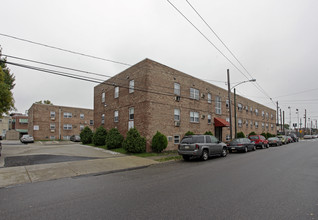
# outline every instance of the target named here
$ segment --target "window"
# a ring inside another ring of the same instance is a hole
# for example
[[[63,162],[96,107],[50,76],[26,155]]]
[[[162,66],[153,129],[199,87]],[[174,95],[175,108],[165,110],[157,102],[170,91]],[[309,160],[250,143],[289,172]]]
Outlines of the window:
[[[90,125],[94,125],[94,121],[92,120],[90,120]]]
[[[129,83],[129,93],[133,93],[134,91],[134,80],[130,80]]]
[[[63,127],[64,130],[72,130],[72,125],[70,124],[64,124]]]
[[[199,90],[192,88],[190,88],[190,98],[193,99],[199,100]]]
[[[104,125],[105,121],[105,114],[102,114],[101,119],[101,124]]]
[[[215,110],[216,114],[221,114],[221,97],[220,96],[216,96],[216,101],[215,99],[216,103]]]
[[[63,140],[70,140],[70,136],[63,136]]]
[[[24,119],[20,118],[19,121],[20,124],[28,124],[28,119]]]
[[[245,108],[247,114],[249,111],[249,107],[247,106]]]
[[[117,110],[115,111],[114,112],[114,122],[118,122],[118,110]]]
[[[84,125],[80,125],[80,131],[83,131],[84,129]]]
[[[55,136],[50,136],[50,140],[55,140]]]
[[[84,119],[84,114],[80,114],[80,119]]]
[[[238,103],[238,111],[242,111],[243,107],[244,106],[240,103]]]
[[[255,128],[258,128],[258,122],[255,122]]]
[[[262,124],[262,129],[264,129],[264,125],[265,126],[263,122]]]
[[[197,112],[190,112],[190,122],[200,123],[199,122],[199,113]]]
[[[212,136],[210,136],[212,141],[212,143],[217,143],[218,141],[218,139],[216,137]]]
[[[230,118],[228,117],[226,117],[226,121],[229,122],[230,122]]]
[[[103,92],[102,95],[102,103],[106,102],[105,101],[105,92]]]
[[[114,98],[118,98],[119,96],[119,87],[118,86],[114,88],[115,92],[114,90]]]
[[[210,136],[206,136],[206,143],[212,143],[212,141]]]
[[[275,129],[274,128],[273,124],[271,124],[271,130]]]
[[[266,128],[268,131],[269,127],[268,123],[266,123],[266,124]]]
[[[211,116],[212,115],[208,114],[208,124],[211,124],[212,123]]]
[[[174,121],[180,121],[180,110],[178,109],[174,109]]]
[[[171,136],[167,136],[168,141],[171,142],[173,141],[173,137]]]
[[[251,120],[250,125],[251,130],[253,127],[253,122]]]
[[[255,109],[255,114],[258,115],[258,109]]]
[[[238,119],[238,127],[242,127],[242,119]]]
[[[268,121],[269,118],[269,114],[266,112],[265,116]]]
[[[228,133],[226,136],[226,141],[230,141],[231,139],[230,135]]]
[[[64,112],[63,116],[64,114],[64,118],[72,118],[72,113],[66,112]]]
[[[50,124],[50,129],[53,130],[55,129],[55,124],[53,123]]]
[[[50,117],[53,118],[55,118],[55,112],[53,111],[50,112]]]
[[[134,120],[134,108],[129,108],[129,120]]]
[[[212,97],[210,93],[208,93],[208,103],[212,103]]]
[[[245,125],[246,123],[246,128],[248,128],[249,124],[248,120],[246,120]]]
[[[253,110],[253,107],[250,107],[250,111],[252,114]]]
[[[271,114],[271,120],[273,120],[273,114]]]
[[[174,83],[174,94],[178,96],[180,96],[180,84],[176,83]]]
[[[262,116],[264,119],[265,114],[263,110],[262,112]]]
[[[230,104],[229,106],[229,100],[226,100],[226,108],[229,108]]]
[[[175,135],[174,138],[174,144],[179,144],[180,142],[180,136],[179,135]]]

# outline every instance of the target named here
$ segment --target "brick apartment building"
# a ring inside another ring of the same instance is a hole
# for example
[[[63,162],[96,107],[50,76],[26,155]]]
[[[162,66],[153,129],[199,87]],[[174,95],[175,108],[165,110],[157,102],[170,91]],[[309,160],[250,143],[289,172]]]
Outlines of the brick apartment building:
[[[104,82],[98,85],[94,89],[94,123],[95,128],[102,125],[108,130],[114,127],[118,128],[124,136],[131,127],[136,127],[139,132],[147,138],[147,151],[151,151],[150,144],[153,136],[158,130],[168,137],[168,145],[167,150],[175,150],[181,139],[187,131],[191,131],[197,134],[201,134],[210,131],[221,140],[225,141],[230,139],[229,120],[229,111],[228,94],[226,90],[166,66],[151,60],[145,59]],[[253,131],[259,134],[262,132],[276,134],[276,112],[272,109],[241,96],[237,96],[237,132],[243,131],[245,135]],[[233,101],[233,93],[231,99]]]
[[[35,140],[69,140],[71,135],[79,135],[81,131],[85,126],[89,126],[93,130],[94,121],[93,118],[93,110],[89,109],[70,107],[52,105],[44,104],[38,104],[34,103],[28,111],[28,130],[29,134],[33,136]]]
[[[12,119],[12,130],[15,130],[19,132],[20,134],[20,138],[23,134],[27,134],[28,132],[28,116],[24,114],[20,113],[13,113],[10,115]]]

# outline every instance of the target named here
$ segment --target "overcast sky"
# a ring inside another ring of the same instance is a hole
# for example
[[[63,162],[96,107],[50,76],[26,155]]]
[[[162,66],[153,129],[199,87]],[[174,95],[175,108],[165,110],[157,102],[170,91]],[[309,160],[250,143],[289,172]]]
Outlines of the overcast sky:
[[[62,1],[34,0],[23,1],[17,0],[1,2],[1,13],[2,21],[0,33],[69,50],[134,65],[146,57],[201,79],[216,80],[209,82],[226,89],[226,70],[230,68],[231,82],[237,82],[248,80],[219,52],[165,0],[105,0],[101,1],[75,0]],[[289,105],[291,109],[292,123],[297,121],[296,109],[298,109],[302,118],[306,109],[308,118],[318,119],[318,87],[317,82],[318,58],[318,0],[268,0],[264,1],[242,0],[203,0],[199,1],[188,0],[244,66],[265,92],[260,92],[252,82],[237,86],[237,93],[274,109],[276,100],[286,115],[286,123],[289,123]],[[18,112],[24,112],[30,108],[33,102],[47,99],[58,105],[93,108],[93,87],[98,84],[62,77],[9,65],[16,78],[16,85],[13,91]],[[2,36],[0,36],[0,45],[4,54],[97,73],[112,76],[124,70],[127,66],[64,52]],[[186,1],[170,0],[178,9],[250,79],[251,78],[229,53],[197,15]],[[41,65],[8,58],[8,61],[37,66]],[[91,76],[106,81],[107,77]]]

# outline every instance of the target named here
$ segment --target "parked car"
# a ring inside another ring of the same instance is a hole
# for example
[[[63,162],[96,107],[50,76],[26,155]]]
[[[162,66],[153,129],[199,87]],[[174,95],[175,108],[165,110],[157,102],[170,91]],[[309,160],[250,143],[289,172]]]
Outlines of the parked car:
[[[200,158],[205,161],[211,156],[220,156],[225,157],[227,154],[227,148],[226,144],[220,141],[215,137],[211,135],[192,135],[188,136],[185,136],[181,141],[178,147],[178,154],[182,156],[184,160],[188,160],[192,158]]]
[[[318,138],[318,135],[312,135],[312,138]]]
[[[282,141],[277,137],[270,137],[269,139],[268,137],[269,146],[281,146],[282,145]]]
[[[23,135],[20,139],[21,142],[24,143],[34,143],[34,139],[33,136],[29,135]]]
[[[255,146],[261,148],[261,149],[268,148],[269,148],[269,146],[268,142],[264,136],[260,135],[253,135],[249,136],[249,139],[254,142],[255,142]]]
[[[312,139],[312,135],[304,135],[304,137],[302,138],[307,139]]]
[[[76,142],[80,142],[81,140],[79,135],[73,135],[70,137],[70,141]]]
[[[288,144],[288,141],[286,136],[284,135],[278,135],[277,137],[281,140],[282,144]]]
[[[293,143],[294,142],[291,136],[286,136],[288,144],[289,143]]]
[[[234,151],[248,152],[250,150],[251,150],[255,151],[256,149],[255,142],[254,142],[247,138],[236,138],[238,139],[233,139],[227,146],[230,153]]]
[[[293,140],[294,142],[298,142],[299,140],[299,139],[296,134],[292,133],[289,134],[289,135]]]
[[[0,156],[1,158],[2,145],[1,141],[0,144]]]

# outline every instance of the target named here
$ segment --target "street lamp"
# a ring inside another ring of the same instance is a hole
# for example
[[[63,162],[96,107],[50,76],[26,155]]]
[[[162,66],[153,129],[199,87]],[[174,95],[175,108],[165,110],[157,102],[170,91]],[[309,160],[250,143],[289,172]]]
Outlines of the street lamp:
[[[237,123],[236,106],[236,92],[235,87],[241,84],[249,82],[256,82],[256,79],[253,79],[240,82],[235,85],[231,87],[230,88],[230,83],[229,70],[227,70],[228,84],[228,90],[229,106],[229,110],[230,118],[229,116],[230,122],[230,133],[231,141],[233,137],[232,130],[232,119],[231,102],[231,90],[234,89],[234,110],[235,128],[235,139],[237,136]]]

